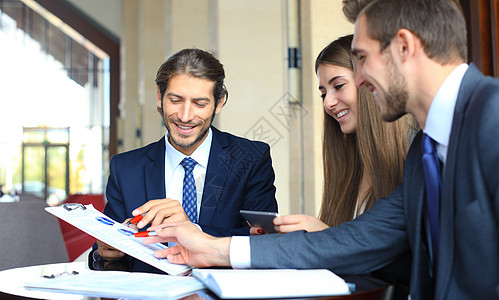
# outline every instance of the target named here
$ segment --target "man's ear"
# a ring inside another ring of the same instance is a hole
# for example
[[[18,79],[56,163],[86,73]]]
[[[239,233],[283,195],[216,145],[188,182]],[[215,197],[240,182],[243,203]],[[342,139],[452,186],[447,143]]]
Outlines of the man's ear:
[[[159,86],[157,86],[157,105],[158,109],[161,109],[162,105],[161,93],[160,90]]]
[[[219,114],[221,111],[225,101],[226,95],[224,95],[219,101],[215,109],[215,114]]]
[[[418,50],[419,46],[419,38],[410,31],[406,29],[400,29],[397,33],[393,42],[396,49],[392,49],[398,54],[400,58],[403,62],[413,55]]]

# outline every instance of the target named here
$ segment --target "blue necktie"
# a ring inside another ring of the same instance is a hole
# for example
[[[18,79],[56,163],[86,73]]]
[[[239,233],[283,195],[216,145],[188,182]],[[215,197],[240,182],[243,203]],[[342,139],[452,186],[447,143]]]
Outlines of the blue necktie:
[[[197,222],[197,199],[195,182],[192,171],[197,163],[195,160],[189,157],[185,157],[181,162],[181,164],[184,168],[185,172],[183,183],[183,193],[182,206],[188,217],[190,221],[194,223]]]
[[[430,229],[433,257],[433,263],[435,267],[438,256],[439,221],[439,204],[441,192],[440,162],[438,158],[434,142],[428,135],[424,134],[422,145],[422,160],[424,172],[427,198],[427,211],[430,225]]]

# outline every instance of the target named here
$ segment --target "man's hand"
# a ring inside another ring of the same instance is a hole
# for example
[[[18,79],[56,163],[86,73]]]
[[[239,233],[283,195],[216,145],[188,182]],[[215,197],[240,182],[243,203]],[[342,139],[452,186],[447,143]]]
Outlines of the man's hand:
[[[324,223],[318,219],[312,216],[302,214],[298,215],[288,215],[274,218],[273,222],[275,226],[275,230],[280,233],[286,233],[300,230],[304,230],[308,232],[321,231],[329,227]]]
[[[163,199],[151,200],[147,202],[133,211],[131,215],[135,216],[146,213],[145,214],[141,221],[138,222],[137,227],[140,229],[144,227],[149,223],[153,226],[161,224],[164,222],[174,222],[189,221],[189,220],[184,210],[179,201],[167,198]]]
[[[169,262],[177,264],[186,264],[197,267],[223,266],[230,267],[229,251],[230,245],[230,237],[224,238],[217,238],[204,233],[195,225],[188,221],[186,222],[165,223],[158,226],[153,226],[148,230],[154,230],[158,235],[156,236],[144,238],[143,242],[146,244],[170,242],[177,242],[176,246],[171,247],[164,249],[155,251],[155,256],[159,258],[167,258]]]
[[[124,254],[124,253],[99,240],[97,240],[98,249],[98,253],[104,260],[109,261],[117,261],[123,258]]]

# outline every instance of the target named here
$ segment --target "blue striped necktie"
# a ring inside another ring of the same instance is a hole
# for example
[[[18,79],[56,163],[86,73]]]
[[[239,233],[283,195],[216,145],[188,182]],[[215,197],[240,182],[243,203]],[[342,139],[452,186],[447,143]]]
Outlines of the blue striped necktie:
[[[440,164],[434,142],[428,135],[424,134],[422,145],[422,160],[424,172],[426,190],[427,206],[427,211],[429,220],[433,257],[433,265],[436,266],[438,255],[439,223],[440,223],[439,214],[439,205],[441,194],[441,187]]]
[[[191,222],[196,223],[197,221],[197,199],[195,181],[193,175],[193,170],[197,162],[193,159],[189,157],[185,157],[181,162],[181,164],[184,168],[185,172],[183,183],[183,193],[182,206],[188,217]]]

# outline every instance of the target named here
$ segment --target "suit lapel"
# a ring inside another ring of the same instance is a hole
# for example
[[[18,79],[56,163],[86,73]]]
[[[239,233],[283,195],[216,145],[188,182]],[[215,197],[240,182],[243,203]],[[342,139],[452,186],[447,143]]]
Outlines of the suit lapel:
[[[231,157],[228,150],[230,143],[223,135],[220,131],[213,127],[211,127],[213,133],[213,137],[210,152],[207,169],[200,211],[199,222],[201,224],[210,225],[217,207],[222,201],[226,193],[225,187],[228,171],[231,164]]]
[[[145,164],[144,171],[146,191],[146,201],[157,199],[161,199],[165,198],[165,136],[162,139],[155,143],[147,153],[149,160]]]
[[[435,299],[443,299],[451,276],[452,268],[454,257],[454,242],[455,238],[454,225],[454,211],[455,199],[454,194],[457,158],[457,148],[468,141],[461,141],[461,132],[463,128],[464,115],[472,93],[478,85],[478,83],[483,76],[473,64],[470,64],[469,68],[465,74],[462,81],[457,100],[454,114],[445,167],[443,175],[441,210],[440,221],[441,219],[439,243],[439,258],[437,278],[439,284],[436,292]]]

